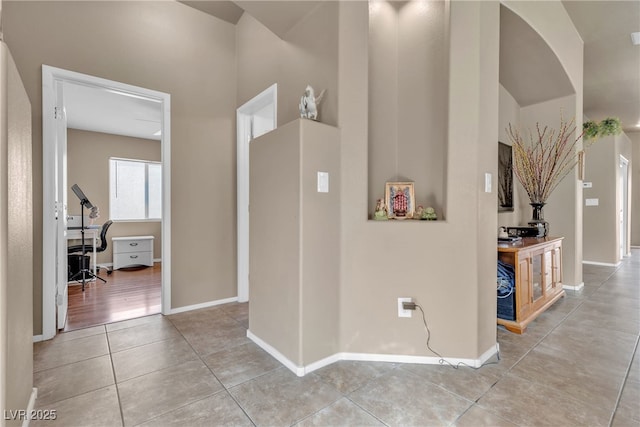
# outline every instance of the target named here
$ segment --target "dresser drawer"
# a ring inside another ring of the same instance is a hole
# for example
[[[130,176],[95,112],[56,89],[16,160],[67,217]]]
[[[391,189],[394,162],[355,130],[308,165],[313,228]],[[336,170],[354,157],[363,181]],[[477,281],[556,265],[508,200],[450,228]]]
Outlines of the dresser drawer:
[[[113,252],[116,253],[143,252],[153,251],[153,237],[149,238],[147,237],[112,237],[113,247]]]
[[[113,254],[113,269],[116,270],[122,268],[133,266],[141,265],[148,266],[153,266],[153,258],[151,252],[130,252],[126,253]]]

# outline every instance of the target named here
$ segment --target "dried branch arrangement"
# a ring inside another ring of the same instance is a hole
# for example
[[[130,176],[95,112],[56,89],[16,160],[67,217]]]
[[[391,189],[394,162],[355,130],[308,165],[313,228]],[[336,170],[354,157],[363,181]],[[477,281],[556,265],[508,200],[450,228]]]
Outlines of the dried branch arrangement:
[[[546,126],[541,130],[540,125],[536,124],[536,136],[529,129],[527,141],[520,132],[509,124],[507,131],[513,147],[514,169],[516,176],[526,191],[532,203],[545,203],[552,192],[567,174],[576,166],[580,152],[578,148],[582,133],[574,140],[572,138],[576,131],[575,118],[567,123],[561,116],[560,127],[558,131],[551,129]]]

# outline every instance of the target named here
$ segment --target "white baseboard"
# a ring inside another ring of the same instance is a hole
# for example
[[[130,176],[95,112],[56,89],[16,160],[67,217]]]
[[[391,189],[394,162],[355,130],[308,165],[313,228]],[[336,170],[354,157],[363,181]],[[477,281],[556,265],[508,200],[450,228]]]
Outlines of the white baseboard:
[[[44,340],[44,336],[41,334],[39,335],[34,335],[33,338],[33,342],[40,342]]]
[[[235,302],[238,300],[237,296],[235,297],[218,300],[192,305],[175,308],[170,309],[168,315],[175,314],[205,308],[228,303]]]
[[[590,261],[584,261],[583,259],[582,263],[584,264],[602,266],[617,267],[621,265],[621,261],[620,261],[616,263],[606,263]]]
[[[303,367],[299,367],[276,349],[255,335],[249,330],[247,330],[247,337],[290,370],[299,377],[304,376],[305,372]]]
[[[32,390],[26,411],[27,414],[31,414],[34,410],[38,392],[37,388],[34,387]],[[23,420],[22,427],[29,427],[30,419],[29,415]]]
[[[579,291],[583,289],[584,287],[584,282],[582,282],[577,285],[567,285],[563,284],[563,289],[571,290],[575,291]]]
[[[247,330],[247,337],[255,343],[299,377],[303,376],[316,370],[341,360],[398,363],[423,364],[433,364],[437,365],[442,364],[440,360],[445,360],[453,365],[464,364],[477,368],[481,366],[488,360],[499,352],[499,344],[497,343],[482,354],[479,358],[475,359],[441,357],[402,355],[340,352],[304,366],[298,366],[272,346],[267,343],[258,337],[249,330]]]

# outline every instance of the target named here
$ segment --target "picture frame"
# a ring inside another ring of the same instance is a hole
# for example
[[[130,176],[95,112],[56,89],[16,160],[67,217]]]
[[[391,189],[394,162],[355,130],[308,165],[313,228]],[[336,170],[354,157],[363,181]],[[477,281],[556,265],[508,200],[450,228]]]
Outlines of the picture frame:
[[[389,219],[396,219],[400,220],[409,218],[412,219],[415,211],[415,201],[414,182],[387,182],[385,186],[385,203],[387,207],[387,214]]]
[[[514,179],[512,146],[498,141],[499,146],[498,151],[498,212],[509,212],[514,211],[513,183]]]
[[[578,153],[577,167],[578,171],[578,179],[582,181],[584,180],[585,176],[585,160],[584,156],[585,152],[586,151],[582,150]]]

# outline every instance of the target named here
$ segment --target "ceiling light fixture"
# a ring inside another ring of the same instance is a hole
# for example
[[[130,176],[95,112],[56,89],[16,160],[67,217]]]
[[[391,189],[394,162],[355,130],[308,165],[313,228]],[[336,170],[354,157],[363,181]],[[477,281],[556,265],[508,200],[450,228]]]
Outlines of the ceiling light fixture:
[[[640,45],[640,32],[633,32],[635,33],[631,33],[631,38],[633,46],[634,45]]]

